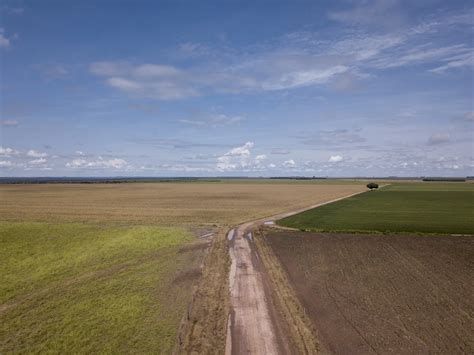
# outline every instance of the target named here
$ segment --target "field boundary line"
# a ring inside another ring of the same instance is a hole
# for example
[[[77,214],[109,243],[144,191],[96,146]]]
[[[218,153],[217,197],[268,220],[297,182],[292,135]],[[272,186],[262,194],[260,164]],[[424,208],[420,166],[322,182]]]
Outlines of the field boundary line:
[[[240,347],[244,347],[245,351],[252,353],[275,353],[286,352],[282,349],[287,347],[285,340],[277,339],[275,335],[279,328],[276,320],[271,318],[272,311],[275,307],[268,301],[272,296],[264,285],[263,274],[265,270],[264,265],[261,269],[258,265],[259,254],[251,248],[252,241],[244,237],[247,233],[254,230],[267,222],[272,222],[276,220],[367,192],[365,185],[363,190],[326,201],[322,202],[242,223],[229,231],[233,230],[232,237],[227,241],[228,247],[228,255],[231,261],[230,269],[237,272],[228,274],[228,283],[230,290],[230,310],[227,322],[227,336],[225,346],[225,354],[237,354]]]
[[[188,306],[186,313],[183,317],[178,331],[177,342],[173,354],[224,353],[227,331],[227,321],[230,305],[229,306],[228,283],[229,279],[228,274],[230,263],[226,235],[226,228],[224,227],[216,231],[202,263],[202,277],[192,294],[192,298]]]

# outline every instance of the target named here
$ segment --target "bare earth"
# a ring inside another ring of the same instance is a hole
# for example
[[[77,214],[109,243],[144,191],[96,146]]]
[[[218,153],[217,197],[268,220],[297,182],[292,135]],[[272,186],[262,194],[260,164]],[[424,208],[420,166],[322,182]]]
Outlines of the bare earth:
[[[316,328],[319,342],[332,354],[474,354],[474,309],[472,298],[474,291],[473,267],[474,253],[474,238],[469,236],[329,234],[266,229],[265,241],[275,253],[284,268],[297,295]]]
[[[265,287],[265,277],[259,257],[252,246],[252,230],[259,226],[291,215],[354,195],[352,192],[349,196],[341,194],[339,198],[323,202],[288,212],[283,213],[267,218],[245,223],[231,230],[228,235],[230,246],[229,252],[232,261],[229,277],[229,282],[231,297],[231,313],[229,317],[229,321],[226,348],[226,354],[291,354],[293,349],[291,342],[281,330],[282,327],[278,324],[278,317],[273,305],[269,300],[269,289]]]

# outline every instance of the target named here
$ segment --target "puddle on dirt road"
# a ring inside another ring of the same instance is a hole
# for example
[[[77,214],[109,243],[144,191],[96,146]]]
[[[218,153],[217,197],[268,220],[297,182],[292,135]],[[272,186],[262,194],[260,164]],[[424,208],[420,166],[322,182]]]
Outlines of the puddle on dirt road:
[[[233,229],[231,230],[230,230],[227,237],[230,242],[233,238],[235,233],[235,230]]]
[[[201,239],[210,237],[214,235],[214,232],[209,232],[211,233],[207,233],[200,236],[197,238]]]

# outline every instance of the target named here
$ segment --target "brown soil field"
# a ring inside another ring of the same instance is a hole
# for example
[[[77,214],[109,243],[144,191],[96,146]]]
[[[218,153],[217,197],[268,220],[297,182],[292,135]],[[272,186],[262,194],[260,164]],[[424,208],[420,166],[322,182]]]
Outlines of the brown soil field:
[[[42,184],[20,185],[0,185],[0,219],[5,220],[73,221],[90,222],[108,222],[176,226],[230,226],[249,220],[255,219],[339,197],[365,189],[365,185],[361,182],[321,183],[303,183],[291,182],[281,184],[256,182],[196,183],[141,183],[119,184]]]
[[[263,242],[270,247],[280,262],[304,309],[304,313],[311,317],[317,339],[328,352],[338,354],[394,353],[402,354],[438,353],[447,354],[474,353],[474,306],[472,296],[474,292],[474,238],[462,236],[378,235],[348,234],[326,234],[298,232],[265,228]]]

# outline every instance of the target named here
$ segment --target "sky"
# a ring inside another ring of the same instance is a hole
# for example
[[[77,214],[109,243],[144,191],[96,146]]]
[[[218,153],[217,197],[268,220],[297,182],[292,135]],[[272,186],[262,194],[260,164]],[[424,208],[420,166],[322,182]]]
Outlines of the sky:
[[[4,1],[0,5],[0,54],[1,58],[0,97],[0,176],[316,176],[327,177],[368,176],[474,176],[474,76],[474,8],[471,1],[399,0],[333,1],[179,1],[89,1]]]

